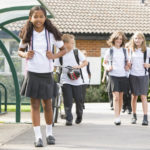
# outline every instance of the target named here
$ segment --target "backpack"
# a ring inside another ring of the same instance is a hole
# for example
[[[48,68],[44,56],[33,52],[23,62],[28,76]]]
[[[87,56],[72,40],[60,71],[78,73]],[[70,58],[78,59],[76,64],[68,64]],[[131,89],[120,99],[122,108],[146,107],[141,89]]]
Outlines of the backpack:
[[[113,48],[111,48],[110,51],[110,61],[112,67],[113,61]],[[123,51],[125,59],[125,66],[127,63],[127,55],[126,50],[127,49],[123,48]]]
[[[80,65],[80,62],[78,54],[78,49],[74,49],[73,51],[74,53],[75,59],[78,65]],[[60,64],[63,65],[63,57],[60,57],[59,60]],[[82,70],[80,68],[81,77],[83,81],[84,84],[84,78],[83,77]],[[60,75],[62,72],[62,68],[60,71]]]

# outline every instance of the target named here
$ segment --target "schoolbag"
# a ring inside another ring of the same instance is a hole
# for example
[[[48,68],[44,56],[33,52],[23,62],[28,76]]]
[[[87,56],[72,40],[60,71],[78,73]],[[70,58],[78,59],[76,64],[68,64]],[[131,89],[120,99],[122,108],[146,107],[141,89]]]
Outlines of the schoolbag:
[[[113,61],[113,48],[111,48],[110,51],[110,61],[112,67]],[[126,50],[127,49],[123,48],[123,51],[125,59],[125,66],[127,63],[127,55]]]
[[[80,65],[80,62],[78,54],[78,49],[74,49],[73,51],[74,53],[75,59],[78,65]],[[63,57],[60,57],[59,60],[60,64],[63,65]],[[84,84],[84,78],[83,77],[82,70],[80,68],[81,77],[83,81]],[[60,75],[62,73],[62,69],[61,68]]]

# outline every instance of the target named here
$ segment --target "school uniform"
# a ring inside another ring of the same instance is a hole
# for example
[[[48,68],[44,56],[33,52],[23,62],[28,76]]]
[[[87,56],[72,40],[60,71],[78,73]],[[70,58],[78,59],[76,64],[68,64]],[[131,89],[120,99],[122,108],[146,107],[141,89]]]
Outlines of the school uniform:
[[[109,77],[108,90],[109,88],[110,92],[126,92],[127,90],[127,79],[128,81],[127,77],[127,73],[125,69],[125,63],[126,59],[123,51],[123,48],[120,48],[118,49],[114,47],[112,47],[113,51],[113,55],[111,56],[110,55],[110,48],[106,53],[104,59],[105,61],[106,59],[111,67],[112,64],[113,70],[108,73]],[[127,52],[126,55],[127,57]],[[112,61],[111,58],[112,57]],[[127,58],[128,60],[128,57]]]
[[[144,64],[144,53],[140,50],[142,49],[136,49],[136,50],[131,52],[131,56],[130,57],[132,66],[131,68],[129,81],[130,80],[131,91],[132,93],[133,94],[137,96],[142,95],[147,95],[149,86],[149,74],[147,70],[146,71],[143,65]],[[150,49],[148,48],[147,47],[147,52],[146,61],[145,63],[149,63],[150,53]]]
[[[31,49],[33,48],[34,54],[33,58],[28,60],[26,60],[26,69],[27,73],[26,73],[25,77],[21,90],[21,95],[28,97],[30,97],[36,99],[45,99],[43,100],[51,99],[53,95],[53,80],[52,73],[54,68],[53,65],[53,60],[49,60],[46,55],[46,53],[48,49],[52,51],[53,46],[54,44],[57,48],[61,48],[64,44],[63,41],[56,41],[54,36],[52,33],[48,33],[48,31],[44,28],[42,32],[36,32],[35,30],[33,31],[32,40],[32,47],[30,42],[30,44],[25,43],[25,44],[21,41],[19,47],[21,48],[25,48],[27,47]]]
[[[61,75],[60,80],[63,85],[62,89],[63,93],[64,100],[64,104],[66,116],[66,120],[68,121],[72,121],[73,120],[72,109],[73,99],[75,100],[76,106],[76,110],[77,118],[82,118],[83,111],[82,104],[82,88],[83,78],[82,80],[81,76],[76,80],[72,80],[67,76],[68,69],[64,68],[62,68],[62,72]],[[74,52],[72,49],[71,51],[65,54],[62,59],[63,60],[63,64],[62,64],[64,67],[69,66],[78,66],[78,64],[75,58]],[[78,55],[80,62],[82,62],[86,60],[83,54],[79,51],[78,50]],[[60,66],[60,60],[58,59],[55,60],[55,65],[58,66]]]

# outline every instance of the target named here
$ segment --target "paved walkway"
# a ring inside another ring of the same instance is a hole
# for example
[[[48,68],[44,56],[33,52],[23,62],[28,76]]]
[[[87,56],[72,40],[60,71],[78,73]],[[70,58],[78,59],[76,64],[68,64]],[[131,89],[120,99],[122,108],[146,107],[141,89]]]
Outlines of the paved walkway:
[[[34,148],[33,144],[34,140],[34,136],[30,118],[30,113],[22,113],[22,124],[16,124],[12,123],[15,119],[15,113],[9,113],[5,115],[0,116],[0,122],[0,150],[33,150],[37,149],[46,150],[150,150],[150,126],[146,127],[141,126],[142,118],[142,111],[141,104],[138,104],[138,125],[130,125],[131,115],[126,114],[122,114],[122,126],[116,127],[113,123],[114,119],[113,112],[109,110],[109,104],[86,104],[86,109],[84,112],[84,119],[82,124],[78,125],[75,124],[71,127],[65,127],[65,121],[60,119],[58,123],[54,128],[54,133],[56,140],[56,145],[52,146],[47,146],[45,139],[45,128],[44,124],[43,114],[41,114],[41,119],[43,138],[45,147],[41,148]],[[75,113],[74,109],[73,110]]]

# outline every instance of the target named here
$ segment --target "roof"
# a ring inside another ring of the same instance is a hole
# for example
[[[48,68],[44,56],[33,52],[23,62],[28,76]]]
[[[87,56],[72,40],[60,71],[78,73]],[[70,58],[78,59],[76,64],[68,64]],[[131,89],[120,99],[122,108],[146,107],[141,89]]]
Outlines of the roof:
[[[45,6],[45,4],[40,0],[31,0],[33,1],[29,0],[1,0],[0,3],[0,28],[1,28],[7,24],[20,20],[26,20],[28,19],[29,11],[33,6],[37,5],[41,5]],[[52,15],[50,11],[50,10],[45,7],[47,9],[48,13],[49,16],[52,17]]]
[[[141,4],[141,0],[43,0],[48,6],[49,8],[53,13],[55,17],[56,18],[52,19],[53,23],[59,28],[61,32],[85,34],[90,34],[111,33],[114,31],[118,30],[127,33],[131,34],[136,31],[140,31],[146,34],[150,34],[150,5],[148,4],[148,0],[146,0],[146,4],[145,5]],[[14,23],[8,26],[12,30],[19,30],[22,26],[24,22],[20,22],[18,23]]]

